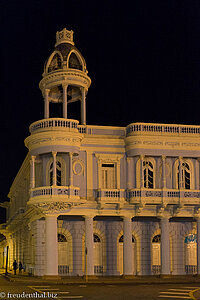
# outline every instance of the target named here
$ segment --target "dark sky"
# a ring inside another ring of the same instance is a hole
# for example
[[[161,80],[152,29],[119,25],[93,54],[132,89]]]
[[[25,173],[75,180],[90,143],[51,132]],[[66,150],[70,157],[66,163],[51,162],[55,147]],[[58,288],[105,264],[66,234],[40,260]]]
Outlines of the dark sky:
[[[42,75],[44,63],[55,44],[55,37],[56,31],[66,28],[74,31],[75,46],[82,52],[87,64],[88,74],[93,81],[87,96],[87,124],[96,125],[109,125],[124,126],[136,121],[167,123],[199,124],[200,118],[200,88],[199,84],[200,74],[200,1],[170,0],[149,1],[135,0],[130,1],[108,0],[94,1],[72,0],[56,1],[28,0],[30,1],[1,0],[0,7],[0,100],[1,150],[0,171],[0,202],[5,201],[11,184],[20,167],[27,152],[23,141],[29,135],[28,126],[33,122],[43,118],[43,99],[38,85]]]

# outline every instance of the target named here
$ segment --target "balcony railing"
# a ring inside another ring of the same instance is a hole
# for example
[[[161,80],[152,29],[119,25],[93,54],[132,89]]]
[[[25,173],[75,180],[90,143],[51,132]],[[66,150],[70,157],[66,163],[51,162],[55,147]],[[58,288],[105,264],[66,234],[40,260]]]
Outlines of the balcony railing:
[[[124,189],[99,189],[100,190],[97,190],[96,198],[97,196],[97,201],[101,202],[112,203],[118,203],[122,201],[125,201],[126,193]]]
[[[185,265],[185,270],[186,274],[197,274],[197,265]]]
[[[71,119],[55,118],[48,118],[50,119],[46,119],[40,120],[31,124],[29,128],[30,133],[32,133],[38,131],[48,130],[57,129],[67,129],[70,131],[77,131],[78,129],[77,130],[79,122],[79,121]]]
[[[152,274],[155,275],[159,275],[161,272],[161,265],[152,265]]]
[[[34,199],[39,198],[51,198],[55,196],[60,197],[58,196],[69,198],[74,198],[78,199],[80,198],[79,193],[80,189],[79,187],[69,186],[55,186],[57,187],[51,186],[47,186],[43,187],[38,187],[30,190],[30,198]]]
[[[145,123],[134,123],[129,125],[128,125],[126,129],[126,134],[128,135],[132,135],[135,133],[139,133],[144,132],[161,134],[165,133],[182,134],[186,134],[199,135],[200,133],[200,126],[182,125],[159,124]]]
[[[161,189],[131,189],[127,191],[127,197],[132,204],[137,204],[142,202],[144,204],[160,204],[164,202],[166,203],[164,204],[188,204],[193,205],[200,204],[200,191],[198,190],[187,190]]]

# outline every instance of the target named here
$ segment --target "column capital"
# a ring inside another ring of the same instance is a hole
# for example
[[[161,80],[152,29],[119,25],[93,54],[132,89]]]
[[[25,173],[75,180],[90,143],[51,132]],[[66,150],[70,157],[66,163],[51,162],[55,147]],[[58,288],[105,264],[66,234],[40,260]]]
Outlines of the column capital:
[[[132,221],[133,216],[132,215],[130,216],[131,215],[128,215],[120,217],[124,220],[122,221],[130,221],[128,220]]]
[[[163,162],[164,161],[166,160],[166,155],[162,155],[161,157]]]
[[[72,157],[73,156],[73,152],[69,152],[69,156]]]
[[[62,83],[62,87],[63,89],[67,89],[68,85],[67,83]]]
[[[139,156],[142,161],[145,157],[145,155],[141,155]]]
[[[96,216],[93,214],[89,214],[91,215],[85,215],[83,216],[85,220],[89,220],[94,218]]]
[[[50,89],[45,88],[44,91],[45,95],[48,95],[50,91]]]
[[[169,211],[166,211],[164,207],[161,207],[157,215],[157,217],[161,220],[165,220],[163,219],[169,220],[171,217],[171,215]]]
[[[57,155],[57,151],[52,151],[52,155],[55,156]]]
[[[56,218],[57,220],[58,216],[59,215],[48,213],[46,215],[45,213],[45,218],[54,219]]]
[[[86,91],[87,90],[83,87],[80,87],[80,89],[82,93]]]
[[[33,156],[32,154],[30,161],[30,163],[35,162],[36,156]]]
[[[127,162],[130,163],[132,159],[132,157],[127,157]]]
[[[184,158],[181,156],[178,157],[180,161]]]

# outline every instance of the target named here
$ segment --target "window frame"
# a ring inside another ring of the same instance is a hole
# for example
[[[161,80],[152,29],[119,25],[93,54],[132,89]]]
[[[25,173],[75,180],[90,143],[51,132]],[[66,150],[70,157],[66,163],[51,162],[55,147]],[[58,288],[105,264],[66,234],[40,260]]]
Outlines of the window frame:
[[[60,156],[56,156],[56,165],[59,162],[61,165],[60,172],[61,170],[61,184],[57,186],[66,186],[66,164],[65,160],[61,157]],[[50,167],[53,162],[53,157],[51,157],[48,161],[46,167],[46,186],[50,186],[51,181],[49,180],[51,180],[50,173],[51,175],[50,171]],[[57,168],[56,169],[57,171]]]

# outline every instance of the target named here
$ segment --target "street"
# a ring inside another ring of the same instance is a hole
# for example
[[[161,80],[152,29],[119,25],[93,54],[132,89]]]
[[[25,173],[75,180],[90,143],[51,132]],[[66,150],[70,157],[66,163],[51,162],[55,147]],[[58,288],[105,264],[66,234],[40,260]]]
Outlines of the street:
[[[118,285],[114,284],[62,284],[56,285],[52,283],[41,284],[37,282],[31,283],[31,281],[23,282],[11,282],[3,277],[0,277],[0,295],[1,299],[34,299],[41,298],[62,300],[66,299],[105,300],[124,300],[128,299],[141,300],[145,300],[180,299],[200,299],[200,298],[196,298],[198,291],[194,295],[190,292],[199,289],[198,284],[160,284],[142,284],[138,285],[122,284]]]

